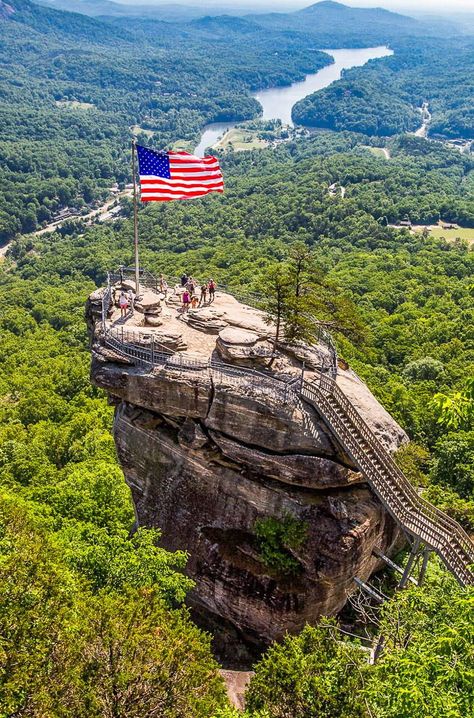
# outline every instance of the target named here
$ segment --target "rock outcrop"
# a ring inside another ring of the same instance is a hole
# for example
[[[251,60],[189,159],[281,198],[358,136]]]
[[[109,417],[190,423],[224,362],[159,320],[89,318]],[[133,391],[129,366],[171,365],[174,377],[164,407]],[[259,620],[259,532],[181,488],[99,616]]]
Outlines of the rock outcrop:
[[[400,531],[315,411],[284,384],[264,375],[237,375],[230,370],[202,367],[195,370],[174,367],[147,369],[121,363],[94,338],[91,379],[107,392],[116,405],[114,433],[118,456],[133,496],[138,524],[161,528],[164,548],[189,551],[187,571],[196,583],[189,599],[192,605],[218,622],[225,619],[246,639],[265,642],[280,637],[287,631],[297,631],[320,616],[338,613],[354,588],[354,576],[366,580],[380,565],[372,550],[379,549],[389,556],[401,543]],[[344,382],[367,422],[391,450],[407,439],[405,434],[354,374],[340,370],[339,382]],[[235,322],[216,337],[219,356],[245,364],[255,359],[248,353],[267,339],[254,328],[235,329]],[[303,539],[293,543],[277,528],[289,521],[298,528]],[[268,539],[257,529],[267,525],[276,528],[276,538]],[[284,562],[270,560],[267,541],[274,541],[272,547]],[[89,304],[89,327],[94,327],[93,310]]]

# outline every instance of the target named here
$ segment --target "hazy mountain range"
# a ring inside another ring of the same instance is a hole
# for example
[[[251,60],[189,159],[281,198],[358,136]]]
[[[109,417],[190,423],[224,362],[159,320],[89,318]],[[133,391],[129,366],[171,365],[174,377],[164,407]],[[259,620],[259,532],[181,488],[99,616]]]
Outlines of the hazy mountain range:
[[[266,8],[260,5],[257,11],[249,12],[250,5],[235,5],[223,2],[222,6],[213,5],[188,5],[176,3],[154,4],[130,4],[114,2],[110,0],[38,0],[39,4],[83,14],[93,17],[140,18],[158,19],[168,22],[187,22],[208,16],[245,16],[273,29],[303,31],[308,32],[308,19],[311,26],[317,25],[319,31],[330,30],[332,23],[346,23],[348,30],[368,29],[375,32],[387,29],[390,33],[435,34],[469,32],[474,30],[474,16],[457,15],[449,20],[445,17],[427,16],[415,18],[386,10],[382,8],[353,8],[331,0],[323,0],[306,8],[290,12],[267,12]]]

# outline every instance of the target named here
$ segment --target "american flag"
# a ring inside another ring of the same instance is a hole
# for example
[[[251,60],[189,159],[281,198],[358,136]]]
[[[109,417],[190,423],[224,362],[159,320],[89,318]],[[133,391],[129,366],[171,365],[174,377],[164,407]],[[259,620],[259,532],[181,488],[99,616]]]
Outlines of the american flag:
[[[137,145],[137,149],[142,202],[151,201],[166,201],[198,197],[213,192],[223,193],[224,188],[223,178],[217,158],[211,156],[200,158],[186,152],[157,151]]]

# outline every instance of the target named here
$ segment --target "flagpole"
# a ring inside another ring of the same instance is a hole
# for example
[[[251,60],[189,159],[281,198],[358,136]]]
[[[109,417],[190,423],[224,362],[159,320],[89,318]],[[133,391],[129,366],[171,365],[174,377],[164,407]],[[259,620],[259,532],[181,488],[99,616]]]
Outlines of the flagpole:
[[[137,200],[138,194],[136,176],[136,140],[132,138],[132,162],[133,184],[134,219],[134,251],[135,273],[135,279],[136,297],[138,300],[139,294],[139,263],[138,240],[138,209]]]

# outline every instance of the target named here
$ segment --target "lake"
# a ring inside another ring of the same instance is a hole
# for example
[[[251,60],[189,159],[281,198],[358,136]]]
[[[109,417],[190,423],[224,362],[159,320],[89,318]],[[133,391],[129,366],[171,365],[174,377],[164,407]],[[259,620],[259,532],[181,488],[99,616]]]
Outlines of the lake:
[[[325,52],[334,58],[334,63],[314,73],[307,75],[303,80],[284,87],[275,87],[259,91],[253,95],[263,107],[262,119],[280,119],[283,124],[293,126],[291,112],[294,104],[308,95],[321,89],[340,79],[343,70],[366,64],[370,60],[392,55],[394,53],[388,47],[380,46],[380,47],[349,49],[326,49]],[[206,125],[203,129],[203,133],[199,144],[195,149],[194,153],[199,156],[209,147],[216,143],[228,130],[241,123],[229,122],[220,122]]]

